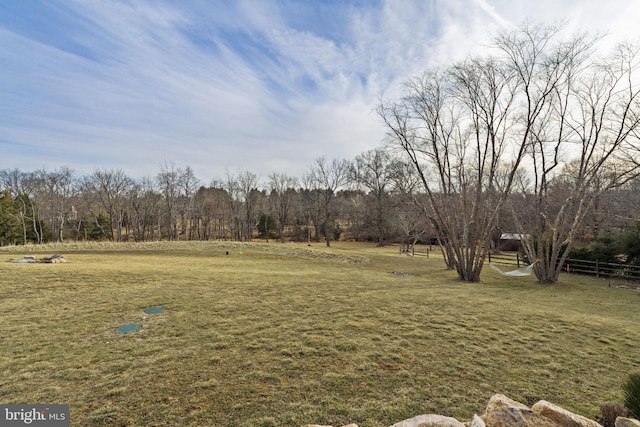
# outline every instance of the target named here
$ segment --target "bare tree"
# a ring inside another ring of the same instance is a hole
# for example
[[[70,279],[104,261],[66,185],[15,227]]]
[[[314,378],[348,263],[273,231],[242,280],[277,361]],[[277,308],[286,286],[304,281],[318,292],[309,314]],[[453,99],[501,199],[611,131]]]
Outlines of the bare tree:
[[[128,199],[130,190],[133,185],[133,180],[127,176],[123,170],[119,169],[115,170],[111,169],[100,170],[98,169],[83,180],[81,187],[86,202],[93,215],[96,226],[100,228],[104,236],[110,240],[123,241],[123,223],[125,207]],[[99,220],[100,210],[105,212],[108,217],[108,230],[104,229]],[[94,199],[98,203],[94,204]]]
[[[191,212],[193,208],[193,197],[198,188],[199,182],[190,166],[186,166],[185,170],[178,168],[178,182],[180,190],[179,195],[178,209],[181,221],[181,234],[186,240],[191,240],[193,236],[194,227],[190,226],[189,222],[191,219]]]
[[[361,187],[367,190],[375,198],[375,221],[378,237],[378,246],[383,246],[385,235],[387,232],[386,226],[388,221],[390,187],[391,189],[397,170],[393,163],[393,159],[388,152],[382,149],[376,149],[362,153],[356,157],[351,169],[351,181],[355,183],[357,187]]]
[[[285,229],[289,223],[293,201],[296,195],[295,190],[298,184],[298,180],[294,177],[287,176],[285,173],[272,173],[269,178],[270,195],[271,207],[275,215],[278,227],[278,237],[283,244],[285,240]]]
[[[72,169],[65,166],[50,172],[43,169],[36,172],[36,180],[39,184],[40,194],[38,198],[43,203],[41,207],[47,218],[52,236],[52,240],[58,242],[63,242],[66,222],[71,211],[71,207],[68,203],[74,190],[75,182]]]
[[[144,178],[139,182],[134,182],[128,194],[128,201],[129,223],[133,230],[133,237],[135,241],[148,241],[153,239],[155,227],[159,213],[159,209],[161,201],[161,197],[156,188],[156,184],[152,178]]]
[[[178,236],[178,202],[180,194],[180,172],[173,163],[169,164],[165,162],[156,178],[160,192],[164,200],[164,210],[165,224],[167,232],[167,238],[170,240],[177,240]],[[159,221],[159,231],[163,230]],[[160,221],[160,217],[157,219]]]
[[[226,181],[222,182],[222,187],[228,195],[227,201],[229,213],[229,228],[232,240],[242,240],[242,213],[243,201],[241,197],[241,187],[238,178],[227,171]]]
[[[569,118],[574,110],[567,99],[596,39],[584,35],[560,41],[558,28],[525,24],[521,27],[495,37],[498,56],[472,58],[443,70],[428,71],[422,78],[411,80],[407,86],[407,95],[399,101],[381,103],[378,111],[391,132],[393,145],[401,150],[414,167],[423,191],[428,195],[429,206],[423,206],[424,215],[430,215],[447,251],[451,253],[454,266],[461,280],[478,281],[502,204],[508,197],[519,175],[525,158],[530,158],[537,140],[542,144],[539,150],[547,154],[546,160],[553,160],[554,149],[549,145],[548,128],[556,129],[556,141],[565,141],[568,123],[559,117]],[[536,275],[542,271],[542,263],[536,267]],[[541,165],[538,156],[538,167],[548,168],[549,164]]]
[[[6,188],[13,193],[16,199],[18,217],[23,229],[23,236],[26,243],[27,230],[32,228],[37,237],[37,242],[42,243],[45,238],[45,230],[41,221],[44,221],[47,225],[53,241],[60,242],[64,240],[65,229],[68,217],[71,213],[72,208],[70,201],[74,191],[76,182],[71,168],[64,166],[52,171],[42,169],[34,172],[24,173],[16,169],[0,171],[0,180]]]
[[[302,186],[299,192],[299,210],[298,214],[305,226],[307,242],[310,246],[311,242],[311,224],[313,223],[316,241],[319,241],[320,208],[320,193],[315,189],[316,185],[311,174],[312,173],[304,173],[302,180]]]
[[[428,195],[428,204],[414,194],[414,201],[433,222],[447,254],[451,254],[450,262],[456,270],[461,280],[478,281],[488,246],[489,235],[494,223],[496,209],[505,193],[497,189],[496,170],[504,153],[506,141],[505,132],[509,125],[505,115],[513,99],[511,77],[496,60],[475,60],[455,66],[446,72],[440,71],[428,72],[408,83],[408,96],[397,102],[382,104],[377,110],[391,131],[393,145],[400,148],[413,167],[421,185],[418,190]]]
[[[191,231],[189,224],[194,194],[197,189],[199,182],[190,166],[188,166],[184,169],[175,167],[174,163],[168,164],[165,162],[156,178],[161,193],[164,199],[165,205],[165,211],[164,215],[166,219],[165,223],[169,240],[177,240],[181,235],[185,239],[190,239]],[[180,225],[180,234],[178,231],[178,225]]]
[[[327,246],[330,246],[331,234],[331,221],[334,217],[336,213],[334,210],[336,192],[340,188],[347,182],[349,169],[349,163],[345,160],[335,159],[329,164],[324,157],[318,157],[312,166],[309,173],[310,181],[314,186],[319,196],[319,201],[322,214],[322,225]]]
[[[243,224],[244,236],[244,241],[251,241],[252,239],[253,230],[257,227],[258,222],[257,211],[259,196],[257,186],[258,186],[259,178],[257,174],[247,171],[241,171],[237,177],[239,188],[239,197],[243,204],[244,210],[244,217],[242,220]]]
[[[33,234],[35,243],[42,243],[44,240],[44,232],[36,200],[36,196],[37,182],[35,173],[22,172],[17,169],[0,171],[0,182],[3,188],[8,189],[13,196],[15,209],[18,221],[22,228],[23,244],[27,244],[30,235]]]
[[[353,187],[353,189],[345,189],[338,192],[336,202],[337,210],[340,214],[340,221],[335,225],[341,227],[334,232],[334,236],[338,234],[342,234],[342,231],[348,232],[350,237],[357,241],[362,239],[370,218],[373,217],[372,221],[375,222],[376,212],[375,203],[370,203],[374,197],[367,194],[363,188],[357,188],[355,181],[348,183],[348,187]],[[377,226],[375,232],[377,238]],[[344,224],[344,231],[341,224]]]
[[[593,60],[582,52],[571,56],[572,61],[565,64],[566,71],[562,81],[550,95],[553,101],[541,114],[545,118],[532,127],[527,153],[532,165],[532,184],[528,191],[531,207],[539,214],[532,218],[518,217],[521,230],[532,236],[523,243],[529,258],[541,261],[533,268],[540,282],[555,282],[585,218],[591,213],[602,194],[637,177],[640,170],[640,143],[638,138],[640,127],[640,55],[637,47],[625,44],[617,47],[613,55],[602,60]],[[521,68],[535,64],[535,58],[523,55],[513,62],[513,66]],[[561,45],[558,50],[567,49]]]

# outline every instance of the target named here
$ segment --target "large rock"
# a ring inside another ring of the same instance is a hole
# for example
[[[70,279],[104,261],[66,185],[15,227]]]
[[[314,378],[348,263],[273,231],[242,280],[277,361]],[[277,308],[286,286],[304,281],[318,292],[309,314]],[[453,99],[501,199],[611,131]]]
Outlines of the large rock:
[[[488,427],[563,427],[552,420],[534,412],[524,404],[515,401],[503,395],[494,395],[490,400],[484,415],[483,420]]]
[[[486,411],[494,411],[502,409],[512,408],[516,408],[529,410],[530,408],[523,404],[519,402],[513,400],[506,396],[502,394],[494,394],[491,398],[487,406]]]
[[[422,415],[409,419],[402,421],[391,426],[392,427],[466,427],[465,425],[454,418],[444,416],[440,415],[429,414],[427,415]]]
[[[615,423],[615,427],[640,427],[640,421],[636,419],[627,418],[623,417],[617,417]]]
[[[554,421],[564,427],[602,427],[602,425],[594,421],[566,410],[558,406],[544,400],[541,400],[532,406],[531,410],[536,413],[548,418]]]

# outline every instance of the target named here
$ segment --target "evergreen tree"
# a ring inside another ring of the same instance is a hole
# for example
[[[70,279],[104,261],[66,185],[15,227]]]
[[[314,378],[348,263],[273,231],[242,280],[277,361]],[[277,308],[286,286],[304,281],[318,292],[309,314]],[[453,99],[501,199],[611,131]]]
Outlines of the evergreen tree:
[[[2,190],[0,193],[0,246],[13,245],[21,242],[21,229],[11,193],[7,190]]]

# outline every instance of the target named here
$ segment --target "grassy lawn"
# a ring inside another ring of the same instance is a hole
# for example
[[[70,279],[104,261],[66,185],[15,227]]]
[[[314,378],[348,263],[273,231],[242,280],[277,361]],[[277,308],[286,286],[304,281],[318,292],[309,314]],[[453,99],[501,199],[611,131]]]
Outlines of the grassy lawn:
[[[379,248],[343,243],[330,248],[317,245],[163,242],[146,244],[0,248],[0,403],[70,403],[72,426],[300,426],[310,423],[338,425],[385,426],[424,413],[437,413],[465,420],[482,411],[493,393],[502,393],[529,405],[542,398],[593,419],[599,415],[598,404],[608,400],[622,401],[621,386],[629,373],[640,369],[640,292],[607,287],[606,281],[565,275],[557,285],[536,285],[533,277],[507,278],[485,269],[481,284],[459,283],[438,258],[400,256],[396,247]],[[4,261],[27,254],[45,255],[64,254],[67,264],[15,264]],[[142,323],[141,331],[117,334],[116,327],[129,323]],[[145,308],[163,305],[165,312],[145,315]],[[409,273],[408,278],[390,274],[395,271]]]

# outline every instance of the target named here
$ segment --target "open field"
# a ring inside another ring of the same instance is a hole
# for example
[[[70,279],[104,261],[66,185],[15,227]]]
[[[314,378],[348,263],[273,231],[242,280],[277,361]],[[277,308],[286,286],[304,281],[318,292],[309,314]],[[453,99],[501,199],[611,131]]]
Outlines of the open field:
[[[340,425],[354,422],[363,426],[383,426],[424,413],[437,413],[465,420],[482,411],[491,395],[500,392],[526,404],[545,399],[593,419],[599,415],[598,404],[608,400],[622,401],[621,386],[629,373],[640,369],[640,292],[608,288],[606,282],[572,275],[556,285],[538,285],[533,277],[507,278],[485,269],[482,283],[468,284],[455,281],[455,274],[444,269],[441,258],[399,256],[397,247],[380,248],[344,243],[328,248],[317,245],[163,242],[146,244],[0,248],[0,403],[70,403],[72,426],[300,426],[310,423]],[[4,261],[27,254],[45,256],[62,253],[67,264],[15,264]],[[129,323],[142,323],[141,331],[117,334],[116,327]],[[161,304],[167,311],[146,315],[143,309]],[[392,275],[395,270],[412,276]]]

